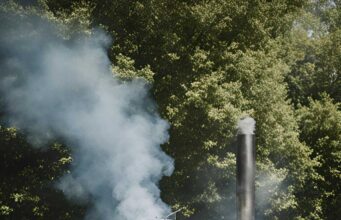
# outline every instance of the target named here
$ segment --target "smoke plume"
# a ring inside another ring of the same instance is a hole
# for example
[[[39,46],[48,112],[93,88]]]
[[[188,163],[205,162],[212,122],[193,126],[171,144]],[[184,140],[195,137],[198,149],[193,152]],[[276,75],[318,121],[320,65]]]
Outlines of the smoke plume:
[[[111,73],[111,64],[107,56],[106,50],[110,42],[107,36],[99,32],[87,37],[83,36],[66,40],[58,36],[59,32],[55,26],[37,17],[22,17],[0,13],[0,90],[5,107],[6,117],[11,124],[27,132],[31,142],[41,146],[47,141],[59,138],[71,146],[74,160],[71,174],[59,180],[58,187],[63,190],[68,197],[79,200],[90,200],[93,206],[88,212],[86,219],[117,220],[151,220],[169,213],[169,207],[161,201],[158,182],[163,175],[171,175],[174,161],[161,150],[160,145],[168,139],[168,124],[155,113],[155,106],[149,98],[146,84],[140,80],[134,80],[130,82],[121,82]]]
[[[239,120],[237,128],[238,128],[238,134],[254,134],[255,126],[256,123],[254,119],[250,117],[246,117]]]

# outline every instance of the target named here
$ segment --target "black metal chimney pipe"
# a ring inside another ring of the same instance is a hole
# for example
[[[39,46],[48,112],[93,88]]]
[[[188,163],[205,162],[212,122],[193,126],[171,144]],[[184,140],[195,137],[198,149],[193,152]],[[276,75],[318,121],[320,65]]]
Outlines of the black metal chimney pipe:
[[[248,134],[239,133],[237,137],[237,187],[236,191],[237,197],[237,220],[255,220],[255,138],[253,132]]]

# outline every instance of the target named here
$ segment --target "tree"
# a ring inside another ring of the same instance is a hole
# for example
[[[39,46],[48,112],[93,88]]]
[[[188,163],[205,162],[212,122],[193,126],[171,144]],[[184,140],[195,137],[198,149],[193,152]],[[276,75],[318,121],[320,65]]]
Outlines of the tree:
[[[322,178],[311,180],[309,186],[306,190],[305,200],[313,201],[314,207],[306,207],[302,210],[306,212],[310,219],[337,219],[341,212],[341,206],[340,201],[341,189],[340,185],[341,177],[340,173],[341,153],[341,113],[339,109],[339,103],[334,104],[332,99],[324,93],[321,100],[314,100],[310,98],[308,106],[300,107],[297,114],[301,132],[300,139],[306,143],[313,151],[311,157],[316,158],[320,164],[316,169]],[[302,203],[308,203],[301,199]]]
[[[341,98],[340,88],[341,84],[340,73],[341,61],[341,53],[340,26],[337,19],[341,14],[339,1],[318,1],[309,5],[302,13],[301,17],[295,21],[295,25],[290,33],[284,40],[286,47],[286,59],[292,60],[288,62],[291,67],[291,71],[286,77],[289,89],[288,93],[292,101],[295,105],[300,104],[306,105],[309,103],[308,98],[321,99],[320,94],[325,93],[329,94],[336,102],[340,102]]]
[[[113,38],[113,45],[109,53],[112,60],[118,66],[130,63],[139,69],[148,66],[153,73],[153,94],[159,106],[162,115],[171,122],[170,142],[164,146],[165,151],[175,158],[176,170],[170,178],[165,178],[161,183],[164,200],[175,207],[186,207],[183,215],[196,219],[216,219],[222,216],[231,217],[220,208],[232,198],[228,191],[233,189],[234,169],[233,139],[237,119],[245,114],[253,115],[257,120],[257,129],[259,149],[258,154],[261,171],[271,170],[276,183],[268,190],[264,186],[262,191],[269,191],[271,195],[277,194],[266,207],[259,208],[259,215],[271,218],[293,218],[300,215],[295,191],[303,187],[306,178],[314,173],[312,168],[316,163],[309,158],[309,149],[298,140],[298,130],[290,103],[286,101],[286,88],[283,80],[289,68],[280,55],[281,47],[273,40],[290,30],[296,13],[305,5],[307,1],[278,1],[274,2],[254,1],[167,1],[118,1],[88,2],[92,10],[93,25],[102,26]],[[46,5],[56,14],[61,11],[71,14],[74,8],[86,1],[57,1],[49,0]],[[122,72],[125,77],[135,77],[135,72]],[[278,194],[275,188],[280,188]],[[259,182],[263,186],[267,184]]]
[[[0,168],[1,172],[0,191],[0,219],[82,219],[87,204],[76,204],[68,200],[61,191],[56,188],[56,182],[61,176],[69,171],[69,167],[72,161],[71,153],[68,147],[62,144],[63,140],[55,140],[45,144],[39,148],[32,143],[28,134],[24,130],[19,131],[14,127],[10,127],[6,115],[8,109],[5,106],[5,92],[2,87],[0,103],[1,108],[0,143]],[[1,41],[5,40],[7,35],[4,31],[19,27],[26,28],[34,23],[45,24],[49,22],[55,22],[61,24],[62,22],[54,19],[44,8],[26,8],[9,1],[0,4],[0,19]],[[26,72],[14,67],[12,68],[2,68],[0,78],[2,79],[7,76],[11,76],[21,78]],[[11,51],[3,48],[3,42],[0,47],[0,62],[5,63],[11,60]],[[65,29],[60,29],[56,34],[62,36]],[[10,24],[14,26],[8,27],[5,26]],[[31,29],[33,34],[36,29]]]
[[[14,128],[8,127],[0,127],[0,167],[1,171],[0,192],[0,213],[1,219],[81,219],[85,211],[84,206],[71,203],[66,199],[62,192],[55,188],[54,183],[57,178],[68,171],[68,167],[72,160],[68,148],[58,143],[51,143],[50,148],[43,149],[35,148],[26,141],[26,137]]]
[[[113,44],[108,53],[113,63],[113,71],[125,81],[138,76],[144,78],[152,84],[153,95],[157,102],[161,115],[171,123],[169,142],[163,146],[164,150],[174,158],[176,169],[172,176],[161,181],[163,199],[175,208],[185,207],[181,219],[210,219],[233,218],[234,205],[225,206],[234,202],[235,150],[234,141],[235,127],[239,118],[246,115],[255,117],[257,124],[257,180],[258,197],[257,217],[267,219],[299,219],[322,218],[328,213],[327,202],[337,205],[336,191],[330,190],[331,182],[337,184],[335,174],[338,170],[328,171],[328,165],[334,165],[338,160],[338,155],[326,164],[320,158],[327,158],[332,152],[324,151],[331,142],[325,139],[331,130],[322,130],[318,140],[310,141],[315,124],[307,124],[312,116],[325,114],[316,103],[307,98],[321,99],[321,92],[327,92],[336,102],[340,102],[339,89],[340,85],[339,72],[340,64],[339,2],[324,1],[318,8],[306,1],[253,1],[220,0],[204,1],[136,0],[132,1],[44,0],[39,8],[34,7],[36,14],[42,7],[46,17],[66,25],[59,32],[67,40],[80,33],[91,34],[93,27],[101,27],[113,38]],[[334,118],[338,114],[327,99],[323,99]],[[323,191],[317,195],[310,192],[321,184]],[[301,104],[311,106],[300,108],[295,119],[295,109]],[[17,8],[18,12],[26,12],[30,10]],[[333,144],[333,155],[339,151]],[[328,127],[334,124],[327,120]],[[318,118],[312,118],[317,125]],[[321,22],[316,16],[321,16]]]

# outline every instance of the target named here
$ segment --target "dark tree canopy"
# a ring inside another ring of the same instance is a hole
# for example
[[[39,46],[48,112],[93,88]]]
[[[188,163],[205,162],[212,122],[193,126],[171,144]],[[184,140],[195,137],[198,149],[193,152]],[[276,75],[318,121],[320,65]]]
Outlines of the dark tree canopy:
[[[256,119],[257,157],[257,218],[262,219],[337,219],[341,214],[340,164],[341,160],[341,116],[340,112],[341,84],[340,78],[341,56],[340,1],[267,1],[255,0],[247,1],[225,0],[195,1],[171,0],[135,0],[131,1],[115,0],[90,1],[86,0],[43,0],[31,4],[26,1],[9,1],[0,5],[1,13],[13,13],[17,16],[35,16],[45,21],[64,25],[59,34],[65,38],[94,33],[99,27],[112,38],[112,45],[108,51],[114,73],[124,80],[140,77],[150,82],[153,96],[157,103],[161,116],[170,122],[170,140],[162,146],[163,150],[175,159],[175,170],[172,176],[163,178],[160,182],[163,200],[175,209],[184,207],[178,219],[234,219],[235,153],[234,139],[237,121],[243,116],[250,115]],[[72,161],[72,155],[61,139],[41,149],[32,147],[26,139],[26,134],[4,124],[0,128],[1,171],[0,200],[0,215],[6,219],[57,219],[78,219],[83,217],[86,205],[74,204],[65,198],[62,193],[53,187],[54,182],[68,170],[68,166]],[[6,123],[6,116],[0,97],[0,109],[2,120]],[[0,62],[9,54],[0,48]]]

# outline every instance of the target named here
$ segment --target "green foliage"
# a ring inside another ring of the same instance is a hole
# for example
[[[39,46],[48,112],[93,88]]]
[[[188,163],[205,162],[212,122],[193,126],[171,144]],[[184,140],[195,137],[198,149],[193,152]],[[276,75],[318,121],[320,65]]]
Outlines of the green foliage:
[[[328,5],[332,3],[326,3],[317,2],[311,5],[312,9],[304,12],[299,20],[297,20],[296,25],[288,38],[284,38],[285,43],[290,45],[286,49],[290,51],[283,55],[295,62],[291,66],[291,71],[286,80],[289,87],[289,96],[295,105],[299,103],[304,105],[308,104],[308,97],[312,97],[316,99],[321,99],[320,94],[324,92],[330,95],[335,101],[340,102],[341,98],[341,94],[340,90],[341,84],[340,73],[341,63],[341,31],[340,26],[335,24],[335,16],[341,16],[340,5],[336,2],[336,6]]]
[[[314,157],[319,161],[320,165],[315,170],[320,174],[321,178],[311,180],[309,187],[306,192],[305,198],[308,199],[313,200],[314,207],[305,207],[305,212],[311,212],[307,215],[312,219],[337,219],[341,215],[340,205],[341,185],[340,187],[341,177],[341,172],[340,168],[341,160],[341,113],[339,109],[339,103],[334,104],[332,99],[325,94],[324,93],[321,100],[315,100],[309,99],[309,103],[307,107],[301,107],[297,112],[299,124],[302,132],[301,133],[300,138],[310,146],[313,151],[312,157]],[[306,203],[303,199],[302,203]]]
[[[0,127],[0,166],[1,170],[0,191],[0,219],[80,219],[84,213],[83,207],[68,202],[61,191],[57,190],[54,186],[54,181],[59,177],[68,171],[68,167],[71,162],[69,149],[64,146],[56,143],[51,144],[48,149],[38,149],[33,147],[26,141],[26,137],[21,134],[14,128]]]
[[[71,153],[67,147],[61,144],[55,143],[48,143],[38,148],[32,145],[28,136],[21,131],[17,131],[16,128],[0,126],[0,169],[1,173],[0,190],[0,219],[82,219],[85,212],[85,206],[72,203],[66,199],[62,192],[55,187],[56,182],[63,174],[67,173],[72,160]],[[43,2],[39,3],[40,7],[21,6],[13,1],[0,2],[0,19],[4,22],[0,25],[1,30],[7,24],[11,24],[16,27],[20,27],[23,21],[29,24],[34,21],[43,24],[50,22],[54,23],[58,28],[55,33],[65,38],[69,38],[71,35],[81,33],[78,31],[70,32],[66,23],[53,16],[51,12],[46,11]],[[4,101],[1,97],[0,101],[1,111],[1,123],[6,120]],[[6,72],[5,69],[2,73],[10,75],[19,74],[26,74],[22,72]],[[3,59],[6,54],[2,53],[0,58]],[[30,34],[34,35],[35,33],[33,29]],[[9,31],[11,27],[6,27]],[[6,76],[0,75],[1,78]],[[68,35],[64,35],[67,31]],[[0,34],[7,34],[3,32]]]
[[[116,64],[112,66],[112,70],[114,75],[119,77],[123,80],[130,80],[138,78],[144,79],[150,83],[154,82],[153,81],[153,77],[154,73],[151,70],[149,65],[139,70],[136,69],[134,65],[134,60],[121,54],[119,54],[116,58]]]
[[[169,142],[162,148],[175,159],[175,170],[173,175],[161,180],[162,198],[174,208],[185,207],[178,219],[234,219],[235,149],[234,139],[237,120],[244,115],[253,116],[257,122],[257,218],[268,219],[337,219],[340,214],[340,113],[339,108],[341,83],[340,78],[341,54],[340,1],[309,1],[245,1],[227,0],[197,1],[167,0],[99,1],[77,0],[44,0],[39,3],[39,7],[23,7],[13,3],[6,5],[5,9],[24,15],[31,14],[41,16],[59,25],[59,34],[65,38],[81,34],[91,34],[95,27],[100,27],[113,38],[113,44],[108,53],[113,63],[112,68],[114,75],[128,81],[136,77],[143,78],[153,86],[153,94],[159,106],[162,116],[171,123]],[[53,179],[62,174],[73,159],[63,146],[57,150],[53,148],[44,152],[53,154],[52,158],[41,160],[42,153],[37,149],[32,149],[28,147],[22,157],[28,161],[21,169],[25,176],[30,176],[41,164],[46,172],[22,183],[17,191],[7,188],[0,188],[1,197],[0,210],[3,216],[32,216],[45,219],[50,215],[55,195],[66,206],[60,209],[60,219],[73,219],[81,213],[78,206],[71,210],[66,200],[57,192],[46,189]],[[0,137],[7,148],[2,148],[5,154],[17,149],[19,141],[11,142],[6,138],[11,132],[4,130]],[[16,153],[4,158],[5,163],[12,163],[18,157]],[[8,186],[22,177],[15,175],[2,185]],[[42,197],[42,192],[51,197]],[[38,191],[30,186],[40,187]],[[40,182],[35,185],[29,181]],[[19,139],[24,142],[24,135]]]

